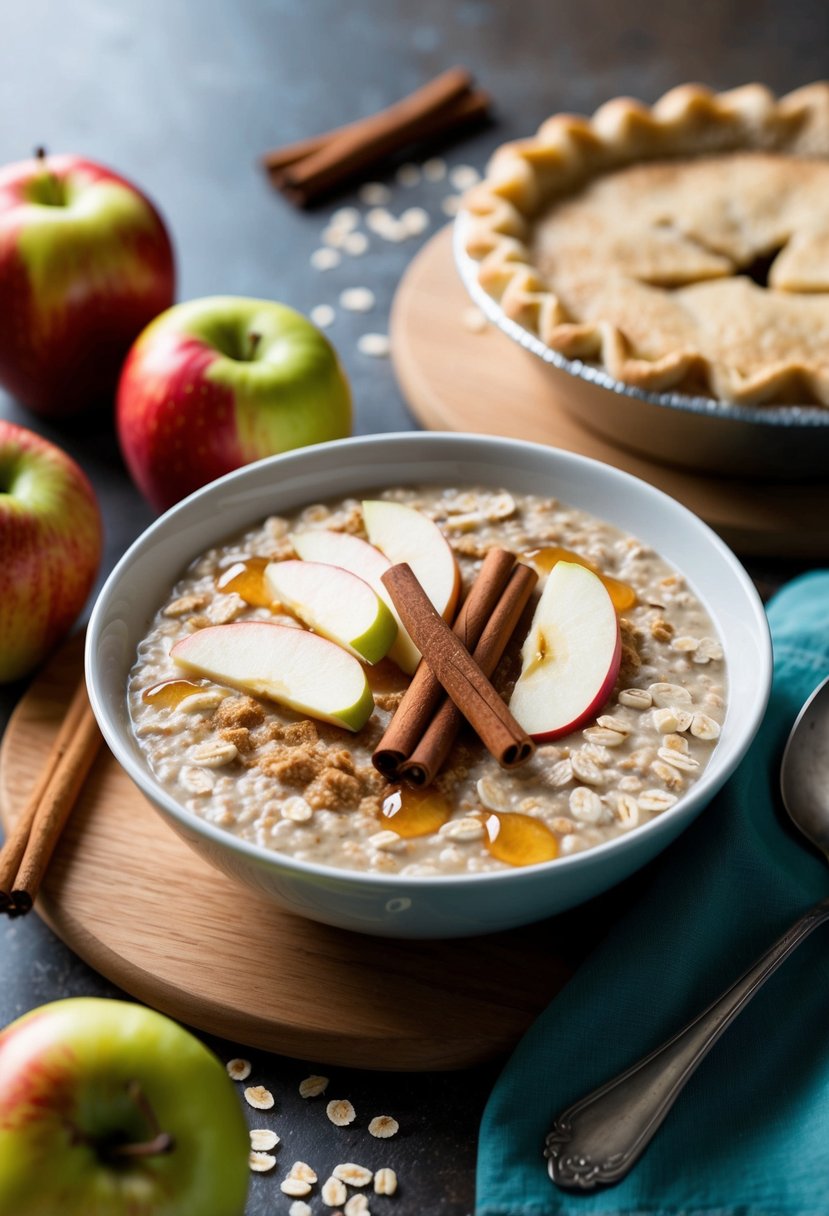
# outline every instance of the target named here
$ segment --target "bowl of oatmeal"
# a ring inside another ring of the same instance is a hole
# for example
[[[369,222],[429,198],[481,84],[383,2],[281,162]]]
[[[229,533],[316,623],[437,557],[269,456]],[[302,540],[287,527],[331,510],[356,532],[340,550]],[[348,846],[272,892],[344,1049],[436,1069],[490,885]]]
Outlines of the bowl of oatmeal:
[[[250,465],[200,490],[156,521],[118,563],[98,599],[88,630],[86,666],[91,702],[107,742],[122,766],[159,813],[205,860],[299,914],[352,930],[398,937],[450,937],[492,932],[543,918],[591,898],[647,863],[692,821],[738,764],[759,725],[768,695],[772,656],[762,604],[740,563],[714,533],[687,509],[640,480],[584,457],[532,444],[474,435],[409,433],[352,439],[301,450]],[[461,730],[435,781],[420,790],[389,780],[372,765],[373,753],[412,678],[406,658],[346,656],[361,687],[344,713],[334,702],[325,653],[346,654],[272,593],[273,570],[283,577],[326,544],[370,550],[364,502],[385,504],[381,514],[417,519],[458,572],[453,595],[468,589],[492,547],[506,549],[538,574],[538,587],[491,679],[508,702],[521,672],[521,651],[545,584],[562,562],[590,570],[603,582],[619,622],[619,672],[594,714],[567,733],[537,734],[534,754],[517,768],[502,768],[468,728]],[[264,690],[224,662],[241,637],[258,656],[276,635],[284,647],[277,676],[310,683],[303,702]],[[219,669],[180,662],[182,656],[218,637]]]

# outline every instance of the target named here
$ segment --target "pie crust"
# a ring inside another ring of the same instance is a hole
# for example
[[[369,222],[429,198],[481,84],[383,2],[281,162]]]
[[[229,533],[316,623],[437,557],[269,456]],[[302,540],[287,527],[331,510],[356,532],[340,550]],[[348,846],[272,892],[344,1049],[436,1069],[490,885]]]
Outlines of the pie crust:
[[[465,195],[465,249],[478,263],[479,283],[509,317],[563,356],[601,364],[615,379],[647,391],[694,393],[745,404],[786,403],[829,405],[829,82],[809,85],[778,99],[757,83],[717,95],[697,84],[674,88],[650,108],[625,97],[606,103],[590,119],[561,113],[548,120],[533,137],[497,149],[483,182]]]

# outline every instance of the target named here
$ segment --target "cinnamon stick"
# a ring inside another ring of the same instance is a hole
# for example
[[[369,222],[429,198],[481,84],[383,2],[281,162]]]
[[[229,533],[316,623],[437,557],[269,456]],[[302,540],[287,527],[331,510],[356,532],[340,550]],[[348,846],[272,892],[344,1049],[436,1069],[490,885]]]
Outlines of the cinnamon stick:
[[[393,153],[402,151],[407,145],[428,140],[460,129],[487,116],[490,99],[482,90],[473,90],[471,75],[464,69],[454,67],[381,112],[345,125],[325,135],[312,137],[267,154],[263,160],[274,182],[297,204],[306,205],[350,180]]]
[[[514,569],[495,609],[474,649],[472,657],[487,678],[492,675],[519,621],[537,581],[538,573],[519,562]],[[408,759],[399,766],[399,777],[411,785],[419,787],[431,784],[447,757],[463,721],[463,715],[451,699],[445,698]]]
[[[372,757],[375,768],[390,780],[396,780],[400,764],[408,758],[419,741],[443,698],[443,688],[426,661],[421,661],[402,700]],[[502,549],[491,549],[486,556],[476,579],[452,627],[455,634],[469,652],[476,645],[487,622],[493,613],[515,563],[514,554]]]
[[[59,750],[57,739],[47,762],[50,775],[42,789],[40,780],[35,791],[41,790],[29,827],[28,839],[14,879],[11,885],[10,903],[6,910],[9,915],[25,914],[31,908],[55,847],[99,748],[101,736],[86,695],[83,684],[73,698],[71,713],[75,712],[74,723],[68,743]],[[59,735],[59,740],[70,722],[69,714]]]
[[[465,648],[436,611],[408,565],[401,562],[382,574],[382,579],[409,634],[442,685],[489,750],[503,767],[513,767],[525,761],[533,752],[534,746],[531,739],[515,720],[499,695]]]
[[[73,696],[57,735],[30,795],[9,833],[0,851],[0,912],[11,905],[11,893],[29,838],[34,818],[50,780],[66,752],[77,730],[85,708],[88,703],[85,684],[82,678]]]

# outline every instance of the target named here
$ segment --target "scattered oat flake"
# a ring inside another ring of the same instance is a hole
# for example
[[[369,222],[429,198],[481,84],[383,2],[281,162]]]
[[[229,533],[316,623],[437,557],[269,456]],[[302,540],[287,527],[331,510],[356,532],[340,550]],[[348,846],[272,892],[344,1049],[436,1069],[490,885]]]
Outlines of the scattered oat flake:
[[[330,304],[320,304],[311,309],[309,315],[312,322],[318,327],[323,329],[329,327],[335,321],[335,310]]]
[[[457,195],[450,195],[441,200],[441,210],[448,216],[455,216],[458,212],[460,208],[461,198]]]
[[[312,1184],[317,1181],[317,1174],[308,1164],[302,1161],[295,1161],[290,1170],[288,1176]]]
[[[322,231],[320,238],[325,246],[329,246],[336,250],[341,249],[348,235],[348,230],[342,227],[331,225]]]
[[[265,1110],[273,1108],[275,1102],[273,1094],[263,1086],[247,1087],[244,1091],[244,1098],[250,1106],[256,1109]]]
[[[267,1152],[277,1146],[280,1142],[280,1138],[272,1129],[259,1128],[250,1130],[250,1137],[251,1149],[257,1152]]]
[[[470,188],[480,180],[480,174],[477,169],[469,165],[462,164],[452,168],[449,173],[449,179],[453,188],[459,191],[464,191]]]
[[[461,320],[464,327],[467,331],[474,333],[483,333],[487,328],[488,323],[486,317],[480,309],[474,306],[468,306],[462,311]]]
[[[395,1171],[389,1167],[383,1167],[376,1171],[374,1178],[374,1189],[375,1193],[380,1194],[392,1195],[397,1191],[397,1177]]]
[[[387,357],[390,351],[390,341],[387,335],[376,333],[368,333],[363,335],[358,339],[357,346],[360,353],[372,357],[378,358]]]
[[[252,1150],[249,1154],[249,1167],[254,1172],[267,1172],[274,1168],[276,1164],[276,1158],[272,1155],[266,1152]]]
[[[325,247],[314,250],[310,256],[310,262],[313,268],[320,270],[329,270],[334,268],[340,264],[341,260],[341,255],[336,249]]]
[[[420,169],[416,164],[410,163],[406,163],[399,167],[395,176],[398,184],[406,187],[410,187],[418,184],[421,178],[421,173]]]
[[[439,181],[445,178],[447,170],[446,162],[442,158],[434,157],[425,161],[422,166],[423,177],[429,181]]]
[[[368,1130],[371,1135],[378,1138],[388,1138],[395,1135],[399,1129],[399,1124],[393,1117],[386,1115],[373,1117],[368,1126]]]
[[[360,189],[358,193],[361,202],[369,206],[375,206],[382,205],[390,201],[391,197],[391,191],[384,183],[378,182],[370,182],[363,185]]]
[[[293,1202],[289,1208],[289,1216],[312,1216],[312,1209],[304,1200],[298,1199]]]
[[[343,244],[343,251],[352,256],[359,256],[365,253],[369,246],[368,236],[361,232],[354,232],[349,234]]]
[[[408,235],[419,235],[424,232],[429,227],[430,219],[427,211],[420,207],[413,207],[405,210],[400,217],[400,222]]]
[[[237,1081],[242,1081],[248,1078],[252,1070],[252,1066],[250,1061],[240,1058],[235,1058],[228,1061],[226,1065],[227,1072],[231,1079]]]
[[[354,1108],[350,1101],[346,1100],[331,1100],[326,1107],[326,1115],[332,1123],[338,1126],[346,1126],[353,1122],[356,1117],[356,1113]]]
[[[373,1172],[366,1167],[353,1163],[348,1162],[337,1165],[332,1172],[333,1177],[353,1187],[362,1187],[367,1185],[372,1181]]]
[[[353,207],[343,207],[334,212],[330,220],[330,224],[335,227],[342,228],[348,231],[353,231],[359,223],[360,218],[360,214],[357,208]]]
[[[352,1196],[345,1205],[344,1210],[344,1216],[369,1216],[369,1212],[368,1201],[365,1195],[361,1193],[357,1193]]]
[[[299,1083],[299,1093],[304,1098],[310,1098],[318,1096],[324,1093],[328,1086],[329,1082],[329,1078],[325,1076],[312,1074]]]
[[[345,310],[356,312],[368,312],[375,306],[375,294],[367,287],[357,287],[344,290],[340,296],[340,303]]]
[[[346,1203],[347,1193],[344,1182],[340,1179],[333,1175],[326,1180],[321,1189],[321,1196],[323,1204],[330,1207],[335,1207]]]
[[[310,1193],[311,1189],[311,1184],[300,1179],[289,1175],[280,1184],[280,1188],[283,1193],[293,1197],[302,1198]]]

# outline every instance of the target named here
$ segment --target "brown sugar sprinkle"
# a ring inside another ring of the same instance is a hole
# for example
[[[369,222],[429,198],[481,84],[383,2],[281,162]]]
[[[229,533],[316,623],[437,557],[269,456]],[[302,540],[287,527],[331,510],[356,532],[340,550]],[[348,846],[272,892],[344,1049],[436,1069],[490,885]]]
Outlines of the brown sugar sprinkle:
[[[212,724],[216,729],[244,727],[254,727],[261,724],[265,717],[264,712],[253,698],[245,697],[227,697],[217,708],[213,718]]]
[[[237,727],[235,728],[223,728],[219,730],[220,737],[230,743],[234,744],[240,754],[247,754],[255,747],[249,729],[245,727]]]
[[[272,724],[268,732],[268,737],[274,741],[280,742],[287,748],[303,747],[311,749],[319,742],[319,733],[315,724],[307,719],[297,722],[284,725],[277,723]]]
[[[394,692],[382,692],[374,694],[375,704],[382,710],[393,713],[397,710],[403,698],[403,692],[396,691]]]
[[[319,758],[305,748],[296,748],[291,750],[275,749],[260,757],[258,763],[263,773],[290,785],[309,785],[320,771],[321,765]]]
[[[325,764],[327,768],[333,768],[349,774],[353,775],[355,770],[354,761],[350,752],[346,749],[340,749],[336,751],[328,751],[325,755]]]
[[[324,809],[336,811],[353,809],[357,807],[363,795],[361,782],[355,777],[336,768],[325,768],[307,789],[305,795],[308,802],[314,809]]]

